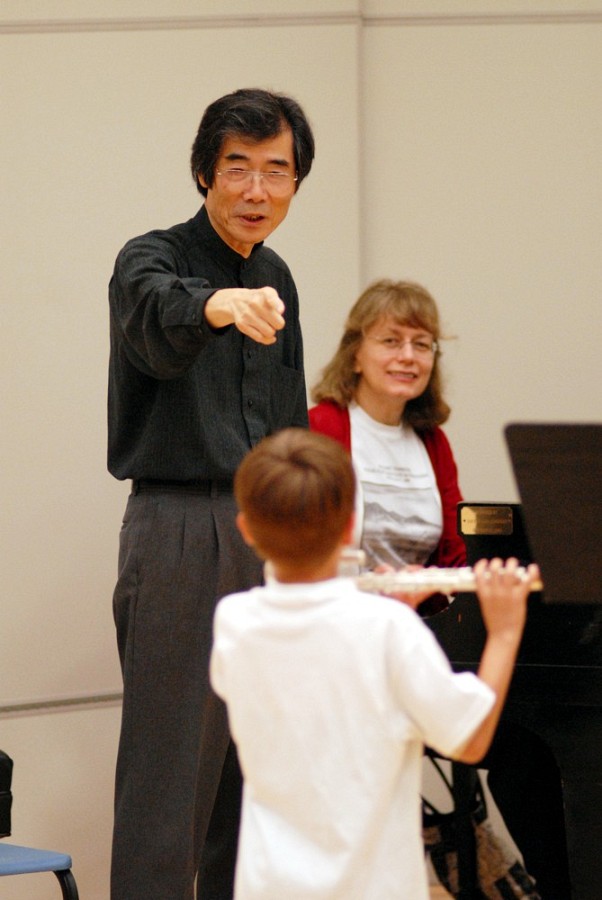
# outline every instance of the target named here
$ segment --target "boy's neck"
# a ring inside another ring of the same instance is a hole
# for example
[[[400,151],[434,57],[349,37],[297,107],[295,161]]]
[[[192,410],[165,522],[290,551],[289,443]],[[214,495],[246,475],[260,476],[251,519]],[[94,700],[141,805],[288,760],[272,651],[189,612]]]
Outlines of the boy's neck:
[[[272,562],[272,570],[275,578],[282,583],[312,583],[324,581],[334,578],[338,575],[340,554],[342,550],[338,549],[328,559],[317,565],[313,564],[297,565],[285,562]]]

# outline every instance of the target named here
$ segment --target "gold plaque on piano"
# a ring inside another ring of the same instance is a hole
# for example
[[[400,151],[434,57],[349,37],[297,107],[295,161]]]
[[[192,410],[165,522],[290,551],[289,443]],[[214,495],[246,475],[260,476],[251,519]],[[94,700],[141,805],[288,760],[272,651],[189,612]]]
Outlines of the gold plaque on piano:
[[[460,530],[462,535],[511,535],[513,531],[513,512],[511,507],[506,505],[464,505],[460,512]]]

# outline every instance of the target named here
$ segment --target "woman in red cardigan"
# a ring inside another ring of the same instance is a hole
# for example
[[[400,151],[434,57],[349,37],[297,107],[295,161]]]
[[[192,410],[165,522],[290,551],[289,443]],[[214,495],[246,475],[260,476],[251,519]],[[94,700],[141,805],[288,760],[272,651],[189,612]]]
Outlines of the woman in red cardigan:
[[[447,438],[441,427],[451,412],[442,395],[440,368],[440,325],[436,302],[425,288],[413,282],[378,280],[364,291],[349,313],[340,345],[311,394],[316,404],[309,412],[311,429],[335,438],[352,454],[358,480],[356,543],[365,551],[370,569],[385,563],[397,569],[407,565],[465,566],[465,544],[457,532],[456,505],[462,498],[458,482],[457,467]]]

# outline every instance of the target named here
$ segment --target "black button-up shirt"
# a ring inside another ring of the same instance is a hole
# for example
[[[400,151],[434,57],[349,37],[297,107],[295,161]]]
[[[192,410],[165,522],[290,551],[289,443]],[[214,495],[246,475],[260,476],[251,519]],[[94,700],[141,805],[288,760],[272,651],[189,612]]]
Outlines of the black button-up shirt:
[[[212,228],[204,206],[192,220],[163,231],[154,231],[129,241],[119,253],[109,288],[111,323],[108,408],[108,469],[116,478],[178,480],[232,477],[244,454],[264,436],[287,426],[307,426],[307,409],[297,291],[289,269],[279,256],[260,243],[246,259],[227,246]],[[233,325],[214,331],[204,319],[204,304],[217,289],[237,287],[252,288],[272,286],[285,303],[285,324],[274,345],[264,346],[241,334]]]

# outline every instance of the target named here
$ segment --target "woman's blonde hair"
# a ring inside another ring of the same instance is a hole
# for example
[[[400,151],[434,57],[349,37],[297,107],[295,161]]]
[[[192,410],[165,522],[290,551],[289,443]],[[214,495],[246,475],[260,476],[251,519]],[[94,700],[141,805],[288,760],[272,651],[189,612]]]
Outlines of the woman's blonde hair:
[[[412,282],[381,279],[368,286],[360,296],[349,313],[338,349],[331,360],[322,371],[320,379],[312,389],[311,397],[315,404],[327,399],[345,408],[354,399],[359,377],[355,369],[357,352],[367,332],[376,322],[385,317],[389,317],[399,325],[423,329],[431,334],[438,344],[441,338],[439,316],[435,300],[423,286]],[[432,372],[426,389],[421,395],[407,403],[403,415],[403,421],[417,430],[427,430],[445,422],[450,415],[450,408],[442,397],[442,382],[439,365],[440,351],[436,349]]]

